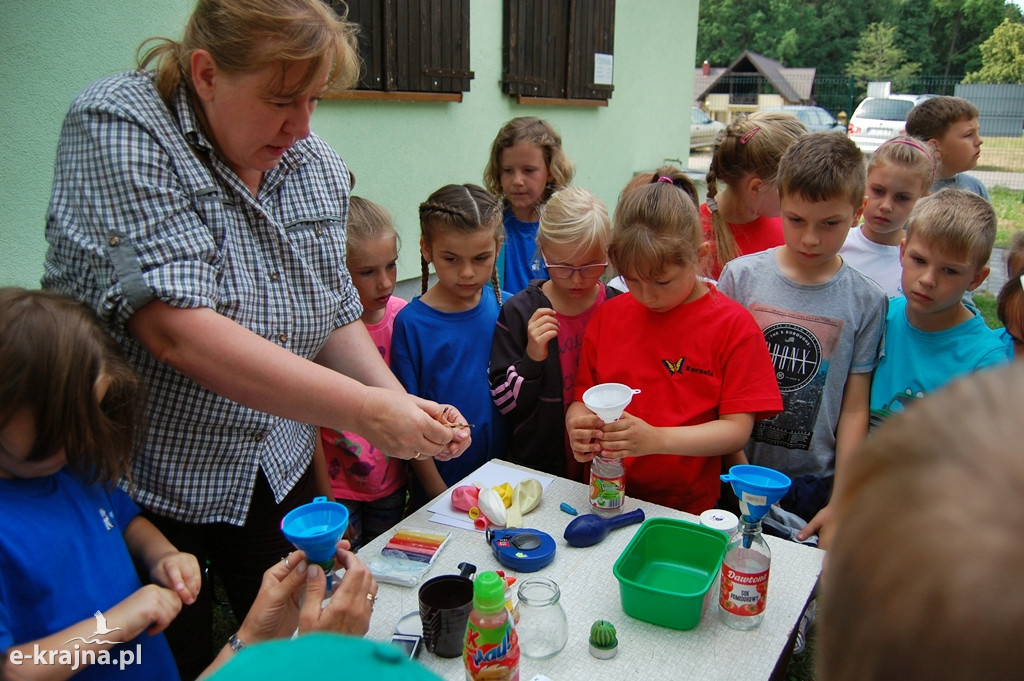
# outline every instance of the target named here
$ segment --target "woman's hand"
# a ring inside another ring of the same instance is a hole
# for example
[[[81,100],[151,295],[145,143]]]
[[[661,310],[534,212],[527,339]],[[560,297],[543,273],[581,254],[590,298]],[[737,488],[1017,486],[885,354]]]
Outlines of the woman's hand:
[[[541,362],[548,358],[548,347],[550,340],[557,337],[559,326],[554,309],[543,307],[534,311],[527,325],[527,344],[526,351],[528,356],[536,362]]]
[[[183,604],[188,605],[194,603],[202,585],[202,574],[197,560],[194,555],[176,551],[159,558],[150,570],[150,578],[154,583],[172,590],[178,595]]]
[[[338,543],[335,559],[336,565],[345,570],[327,606],[321,608],[326,592],[326,576],[319,566],[309,564],[303,551],[294,551],[266,571],[258,594],[248,614],[239,629],[238,638],[247,644],[290,636],[295,632],[327,631],[362,636],[368,631],[370,615],[377,590],[377,585],[368,567],[350,551],[350,544],[346,539]]]
[[[602,441],[604,434],[601,429],[604,423],[598,416],[585,407],[582,402],[574,402],[569,407],[566,414],[566,427],[574,457],[578,462],[588,462],[603,451]]]
[[[346,571],[334,590],[326,606],[320,607],[326,592],[326,579],[323,571],[316,565],[309,567],[309,577],[306,584],[305,599],[299,615],[298,626],[299,632],[326,631],[363,637],[368,630],[371,614],[378,590],[378,586],[369,568],[354,554],[339,549],[336,554],[336,562]]]
[[[350,429],[359,433],[388,456],[404,459],[458,456],[468,445],[469,435],[442,423],[444,408],[437,403],[393,390],[377,388],[367,388],[357,416],[357,425]]]
[[[468,448],[472,441],[471,436],[471,425],[454,405],[446,404],[440,404],[414,396],[410,396],[428,415],[450,431],[451,438],[436,455],[427,450],[418,453],[418,457],[411,457],[421,459],[432,458],[443,461],[458,457]]]

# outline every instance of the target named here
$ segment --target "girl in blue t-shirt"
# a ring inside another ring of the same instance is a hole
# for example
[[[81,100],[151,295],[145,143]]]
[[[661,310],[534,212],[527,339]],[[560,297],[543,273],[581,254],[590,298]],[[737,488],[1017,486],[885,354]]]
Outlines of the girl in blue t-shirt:
[[[48,292],[0,288],[0,513],[5,526],[0,536],[0,646],[8,665],[23,665],[23,671],[44,673],[54,667],[33,662],[37,650],[53,663],[90,678],[178,679],[177,668],[162,632],[183,606],[195,602],[202,576],[195,556],[178,551],[150,522],[139,515],[140,508],[114,483],[127,471],[141,400],[141,383],[121,357],[113,340],[98,326],[92,313],[81,304]],[[132,560],[147,571],[153,584],[142,586]]]
[[[537,256],[536,238],[539,222],[538,207],[549,199],[552,193],[569,185],[574,175],[573,165],[563,150],[561,138],[548,122],[535,117],[517,117],[507,122],[501,129],[492,144],[489,160],[484,172],[484,184],[490,192],[502,200],[503,210],[503,222],[506,238],[497,260],[498,280],[502,290],[516,293],[524,289],[532,278],[547,278],[543,264]]]
[[[454,405],[466,420],[464,424],[451,423],[452,428],[473,428],[471,445],[458,458],[444,461],[433,452],[424,452],[411,462],[414,475],[412,509],[436,496],[492,458],[505,456],[506,443],[502,419],[491,399],[487,372],[492,338],[502,299],[494,262],[503,240],[500,202],[480,186],[467,184],[443,186],[420,205],[422,293],[401,310],[396,317],[392,342],[391,368],[409,393]],[[433,264],[438,281],[428,289],[429,264]]]

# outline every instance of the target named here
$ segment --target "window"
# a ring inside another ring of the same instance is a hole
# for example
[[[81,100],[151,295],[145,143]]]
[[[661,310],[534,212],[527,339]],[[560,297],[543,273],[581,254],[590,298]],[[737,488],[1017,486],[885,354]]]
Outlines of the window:
[[[613,91],[612,79],[615,0],[504,0],[504,62],[503,91],[518,98],[544,98],[566,100],[588,100],[597,105],[606,104]]]
[[[436,99],[461,100],[461,93],[469,90],[473,73],[469,68],[470,0],[348,0],[348,19],[360,25],[359,51],[363,64],[363,72],[356,90],[342,96],[348,98],[383,98],[385,93],[395,93],[397,99]],[[327,0],[337,12],[342,4],[339,0]],[[403,93],[424,93],[424,97],[402,96]]]

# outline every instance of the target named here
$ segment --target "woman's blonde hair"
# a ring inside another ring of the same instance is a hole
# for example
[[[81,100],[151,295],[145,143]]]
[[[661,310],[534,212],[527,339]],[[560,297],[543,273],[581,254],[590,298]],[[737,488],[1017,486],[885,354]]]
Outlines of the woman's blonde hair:
[[[607,209],[602,201],[589,191],[578,187],[568,187],[555,192],[542,208],[536,240],[538,249],[542,249],[547,245],[574,245],[573,256],[588,252],[596,246],[605,254],[612,238],[610,218]]]
[[[117,344],[100,326],[94,313],[83,304],[52,292],[9,287],[0,289],[0,429],[24,409],[31,415],[35,426],[35,443],[26,461],[45,460],[63,449],[69,466],[89,482],[112,483],[127,474],[137,430],[143,416],[143,384],[124,359]],[[102,400],[96,400],[96,385],[102,375],[109,384]]]
[[[356,39],[358,26],[337,13],[322,0],[199,0],[187,24],[181,41],[158,37],[145,40],[139,48],[137,61],[140,69],[155,67],[157,89],[165,102],[170,103],[181,84],[192,91],[191,55],[197,50],[208,51],[218,67],[228,73],[242,74],[258,70],[272,63],[282,63],[280,79],[269,86],[275,96],[288,97],[307,90],[327,62],[331,64],[327,92],[332,93],[351,87],[358,80],[360,68]],[[310,61],[304,77],[287,91],[282,90],[286,64]]]
[[[620,276],[629,273],[641,278],[655,279],[662,274],[666,265],[698,267],[700,259],[699,252],[703,237],[692,182],[682,174],[689,184],[689,190],[681,179],[675,179],[669,174],[659,174],[652,182],[624,191],[615,210],[613,236],[608,251],[609,259]]]
[[[521,143],[531,144],[541,149],[552,180],[547,185],[540,203],[547,201],[553,192],[567,186],[571,183],[574,173],[574,166],[563,150],[561,137],[547,121],[536,117],[517,117],[507,122],[499,131],[492,145],[487,165],[484,172],[484,185],[494,195],[501,198],[506,202],[501,184],[501,155],[504,150]]]
[[[442,187],[431,194],[419,207],[421,238],[429,246],[439,230],[448,230],[464,234],[471,234],[481,230],[492,230],[496,244],[504,235],[502,216],[502,206],[496,197],[480,186],[474,184],[452,185]],[[429,282],[429,264],[421,254],[421,293],[427,293]],[[496,263],[492,271],[491,281],[497,301],[501,305],[502,299]]]
[[[801,121],[791,114],[777,111],[761,111],[746,115],[740,114],[720,133],[715,143],[709,170],[706,176],[707,188],[707,205],[712,215],[714,243],[717,260],[723,266],[739,255],[736,240],[728,224],[718,211],[716,199],[719,181],[731,187],[738,185],[740,181],[752,174],[768,185],[774,185],[780,160],[787,148],[807,130]]]

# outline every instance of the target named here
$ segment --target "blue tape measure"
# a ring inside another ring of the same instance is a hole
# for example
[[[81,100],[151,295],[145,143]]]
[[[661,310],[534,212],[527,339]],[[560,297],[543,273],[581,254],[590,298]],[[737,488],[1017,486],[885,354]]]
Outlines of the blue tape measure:
[[[556,546],[554,539],[548,534],[540,530],[528,528],[513,528],[509,529],[486,530],[486,538],[492,549],[493,554],[502,565],[521,572],[535,572],[553,562]]]

